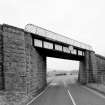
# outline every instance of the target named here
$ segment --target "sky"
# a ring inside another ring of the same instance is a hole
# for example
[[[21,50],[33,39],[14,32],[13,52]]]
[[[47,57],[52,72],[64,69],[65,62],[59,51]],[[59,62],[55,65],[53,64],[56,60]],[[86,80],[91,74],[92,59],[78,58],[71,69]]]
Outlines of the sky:
[[[26,24],[31,23],[47,29],[74,39],[88,44],[92,46],[94,51],[97,53],[102,55],[105,56],[105,47],[104,49],[105,41],[105,0],[1,0],[0,3],[0,24],[6,23],[7,24],[8,24],[22,28],[24,28]],[[52,67],[61,69],[72,69],[77,67],[78,68],[78,62],[68,61],[60,60],[52,58],[48,58],[48,67]],[[62,64],[66,65],[67,63],[67,66],[62,66]],[[56,62],[56,67],[51,65],[55,65]]]

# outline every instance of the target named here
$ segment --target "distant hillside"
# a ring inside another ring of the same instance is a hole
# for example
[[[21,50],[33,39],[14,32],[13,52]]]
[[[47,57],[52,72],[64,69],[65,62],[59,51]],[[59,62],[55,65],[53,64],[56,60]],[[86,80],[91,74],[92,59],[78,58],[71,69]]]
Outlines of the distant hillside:
[[[48,72],[47,73],[49,76],[59,74],[70,74],[77,75],[78,74],[78,70],[69,70],[71,71],[63,70],[55,70],[48,68]]]
[[[78,70],[60,70],[48,68],[47,71],[50,72],[55,72],[53,71],[60,72],[73,72],[77,71],[78,73]]]

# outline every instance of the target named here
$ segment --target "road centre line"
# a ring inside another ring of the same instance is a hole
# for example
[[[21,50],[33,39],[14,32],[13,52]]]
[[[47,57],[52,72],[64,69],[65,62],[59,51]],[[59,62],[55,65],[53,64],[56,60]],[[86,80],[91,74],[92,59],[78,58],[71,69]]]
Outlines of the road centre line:
[[[72,101],[73,105],[77,105],[76,104],[73,97],[72,96],[69,90],[67,90],[68,93]]]
[[[73,97],[70,92],[70,88],[68,91],[66,83],[64,81],[64,85],[67,90],[67,92],[69,96],[69,97],[71,100],[73,104],[74,105],[76,105],[76,103]]]

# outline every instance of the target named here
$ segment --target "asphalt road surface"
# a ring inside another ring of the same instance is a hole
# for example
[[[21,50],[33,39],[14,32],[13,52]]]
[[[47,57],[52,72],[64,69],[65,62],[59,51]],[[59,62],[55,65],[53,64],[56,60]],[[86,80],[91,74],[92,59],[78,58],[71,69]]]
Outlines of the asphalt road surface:
[[[89,89],[84,86],[82,86],[75,82],[75,78],[71,76],[72,77],[68,76],[57,76],[59,77],[54,77],[53,80],[45,91],[38,97],[33,100],[29,105],[105,105],[105,97],[104,97],[96,92],[92,91],[94,90]]]

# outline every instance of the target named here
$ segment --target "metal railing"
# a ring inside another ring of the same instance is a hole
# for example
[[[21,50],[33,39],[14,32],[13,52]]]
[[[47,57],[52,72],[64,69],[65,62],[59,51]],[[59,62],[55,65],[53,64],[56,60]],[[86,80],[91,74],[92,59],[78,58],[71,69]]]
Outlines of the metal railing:
[[[75,47],[80,47],[80,48],[92,51],[93,50],[91,46],[86,44],[72,39],[57,33],[50,31],[40,27],[36,26],[32,24],[27,24],[25,27],[25,31],[35,34],[45,37],[58,41],[69,44],[70,45],[77,46]]]

